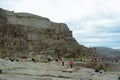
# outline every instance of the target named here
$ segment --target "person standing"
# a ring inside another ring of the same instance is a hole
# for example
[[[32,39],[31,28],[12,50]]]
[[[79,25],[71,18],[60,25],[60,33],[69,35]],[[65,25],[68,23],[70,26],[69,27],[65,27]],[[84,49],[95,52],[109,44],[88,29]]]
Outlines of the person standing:
[[[58,62],[58,59],[56,57],[55,61]]]
[[[2,72],[2,70],[0,70],[0,75]]]
[[[72,62],[74,61],[70,60],[69,64],[72,69],[74,63]]]
[[[48,58],[48,62],[50,65],[51,60],[52,59]]]
[[[61,63],[62,61],[62,66],[64,66],[64,58],[62,58]]]

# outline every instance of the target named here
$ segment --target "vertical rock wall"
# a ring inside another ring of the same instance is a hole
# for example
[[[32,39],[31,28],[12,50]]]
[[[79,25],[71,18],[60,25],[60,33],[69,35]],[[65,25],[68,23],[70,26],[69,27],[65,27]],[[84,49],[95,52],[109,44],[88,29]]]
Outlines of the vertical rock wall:
[[[23,26],[19,25],[14,25],[7,23],[7,16],[5,15],[5,11],[1,9],[0,10],[0,52],[1,56],[20,56],[18,55],[13,55],[16,54],[23,53],[24,51],[24,54],[26,50],[26,53],[28,48],[27,43],[27,35]]]

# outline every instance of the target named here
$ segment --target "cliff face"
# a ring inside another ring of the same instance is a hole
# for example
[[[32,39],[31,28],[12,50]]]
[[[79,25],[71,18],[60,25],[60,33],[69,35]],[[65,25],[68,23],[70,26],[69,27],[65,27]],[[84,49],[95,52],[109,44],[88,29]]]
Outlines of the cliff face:
[[[19,54],[18,52],[24,52],[28,50],[27,35],[26,30],[25,32],[24,26],[20,25],[14,25],[10,23],[8,23],[8,19],[4,10],[0,9],[0,52],[1,56],[7,56],[5,55],[9,56],[13,56],[13,55],[18,53]]]
[[[55,23],[50,21],[49,19],[35,15],[27,13],[15,13],[12,11],[8,11],[1,9],[0,10],[0,54],[1,54],[0,56],[14,56],[18,57],[24,54],[24,55],[29,56],[37,55],[42,54],[47,54],[55,56],[60,56],[64,57],[66,55],[70,53],[75,53],[79,47],[79,45],[76,41],[72,36],[72,31],[70,31],[66,24],[62,23]],[[17,55],[14,55],[15,54]]]

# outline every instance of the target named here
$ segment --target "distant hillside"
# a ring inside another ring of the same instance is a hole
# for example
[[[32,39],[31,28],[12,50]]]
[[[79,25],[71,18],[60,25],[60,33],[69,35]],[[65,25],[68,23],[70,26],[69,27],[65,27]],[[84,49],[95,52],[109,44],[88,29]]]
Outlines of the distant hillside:
[[[120,51],[120,49],[116,49],[114,50]]]
[[[114,49],[107,47],[96,47],[96,52],[98,53],[103,57],[110,60],[116,59],[120,59],[120,49]]]

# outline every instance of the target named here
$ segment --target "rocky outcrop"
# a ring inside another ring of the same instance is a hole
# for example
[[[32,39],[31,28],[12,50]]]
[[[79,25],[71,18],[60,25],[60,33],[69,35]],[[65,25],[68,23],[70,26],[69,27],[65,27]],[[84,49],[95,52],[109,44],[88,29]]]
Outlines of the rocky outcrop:
[[[76,53],[80,50],[80,46],[77,42],[72,36],[72,31],[70,30],[69,29],[67,25],[63,23],[57,23],[53,22],[46,18],[39,16],[27,13],[14,13],[14,11],[9,11],[1,9],[0,10],[0,54],[1,54],[0,56],[13,56],[20,57],[21,55],[25,55],[29,57],[38,56],[36,57],[43,55],[50,55],[53,57],[64,57],[72,53]]]
[[[8,23],[7,18],[7,17],[4,10],[0,9],[0,52],[1,56],[7,56],[5,55],[10,56],[14,56],[12,55],[17,56],[13,54],[20,54],[17,52],[24,52],[28,50],[27,35],[26,30],[25,32],[24,26],[20,25],[15,25]]]
[[[75,51],[74,49],[79,45],[72,36],[72,31],[70,31],[66,24],[62,23],[55,23],[50,21],[49,19],[45,18],[35,15],[27,13],[14,13],[13,11],[9,11],[1,9],[0,10],[0,44],[0,48],[1,56],[13,56],[13,54],[18,54],[15,56],[20,56],[23,54],[24,54],[28,56],[30,52],[32,56],[33,55],[44,54],[50,53],[56,56],[63,55],[63,56],[65,55],[61,53],[73,52]],[[55,55],[56,51],[58,53]]]

